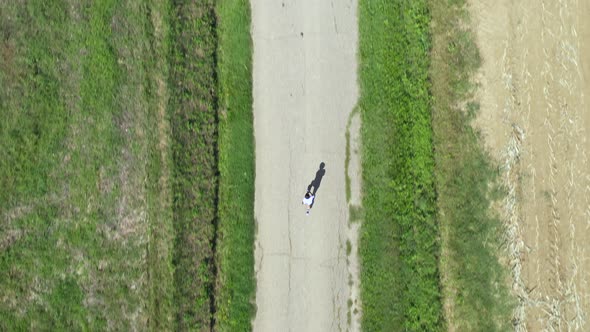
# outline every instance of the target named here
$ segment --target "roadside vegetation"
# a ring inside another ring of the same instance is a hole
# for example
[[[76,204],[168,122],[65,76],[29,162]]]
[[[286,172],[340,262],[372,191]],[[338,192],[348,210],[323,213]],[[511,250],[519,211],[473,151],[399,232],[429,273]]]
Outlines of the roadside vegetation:
[[[360,69],[363,154],[363,220],[360,246],[363,311],[362,326],[365,331],[471,331],[475,330],[502,331],[510,329],[512,302],[507,285],[507,275],[502,264],[502,226],[493,209],[493,204],[504,194],[496,179],[499,171],[485,151],[478,132],[472,124],[479,108],[475,95],[476,87],[472,77],[481,62],[473,36],[468,29],[470,23],[465,1],[396,1],[360,1],[359,10],[360,42]]]
[[[472,78],[481,61],[473,35],[469,28],[469,14],[464,0],[451,1],[447,3],[431,0],[430,5],[433,23],[431,30],[433,41],[431,73],[433,101],[433,131],[436,166],[435,170],[438,199],[438,215],[441,231],[442,248],[441,267],[446,319],[450,328],[457,331],[510,331],[513,303],[509,295],[506,267],[499,263],[503,254],[501,221],[490,206],[504,195],[498,184],[498,169],[485,151],[479,134],[471,123],[480,108],[475,96],[476,86]]]
[[[249,27],[249,3],[242,1],[163,2],[159,1],[60,1],[0,2],[0,200],[0,331],[28,330],[244,330],[253,315],[254,278],[253,267],[253,143],[251,123],[251,93]],[[218,18],[223,22],[218,46]]]
[[[438,268],[439,246],[439,234],[436,214],[431,119],[431,99],[429,93],[429,53],[430,47],[428,2],[424,0],[363,1],[359,3],[360,80],[361,90],[360,108],[362,117],[363,171],[363,197],[364,219],[361,228],[360,250],[361,268],[361,292],[363,307],[362,327],[367,331],[439,331],[444,329]]]
[[[219,44],[218,51],[219,98],[219,170],[220,174],[218,211],[219,215],[216,263],[218,267],[216,291],[216,331],[244,331],[251,330],[251,322],[255,313],[254,244],[255,231],[254,208],[254,148],[252,98],[252,44],[250,34],[250,5],[248,0],[221,0],[217,2]]]

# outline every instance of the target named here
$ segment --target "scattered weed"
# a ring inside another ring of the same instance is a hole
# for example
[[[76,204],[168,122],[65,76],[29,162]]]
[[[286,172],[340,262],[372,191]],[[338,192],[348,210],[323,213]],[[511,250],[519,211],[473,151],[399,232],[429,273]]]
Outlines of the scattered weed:
[[[496,183],[498,171],[485,151],[478,132],[469,124],[477,114],[480,104],[472,100],[475,86],[471,78],[481,61],[472,33],[466,29],[467,12],[463,0],[451,5],[431,0],[430,5],[433,21],[431,32],[433,36],[433,46],[431,71],[433,100],[433,141],[435,150],[438,217],[440,221],[442,249],[441,262],[446,318],[449,326],[458,331],[474,330],[497,331],[509,330],[511,305],[507,288],[505,268],[498,263],[501,223],[491,210],[491,200],[501,198],[506,190]],[[457,106],[464,104],[466,100],[466,112]]]

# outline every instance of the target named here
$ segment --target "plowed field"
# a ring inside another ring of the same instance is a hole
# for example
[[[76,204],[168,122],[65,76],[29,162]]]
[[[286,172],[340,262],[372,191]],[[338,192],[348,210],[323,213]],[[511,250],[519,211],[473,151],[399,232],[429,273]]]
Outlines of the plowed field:
[[[478,80],[481,107],[478,124],[493,155],[501,163],[501,173],[509,194],[502,205],[503,216],[508,227],[507,242],[510,249],[510,263],[514,290],[519,297],[516,321],[518,331],[589,331],[590,293],[589,285],[590,267],[588,238],[590,234],[590,178],[588,129],[590,122],[589,96],[590,62],[590,24],[587,19],[590,15],[590,3],[576,0],[546,1],[528,0],[515,2],[504,0],[498,1],[480,0],[471,2],[472,17],[483,62]]]

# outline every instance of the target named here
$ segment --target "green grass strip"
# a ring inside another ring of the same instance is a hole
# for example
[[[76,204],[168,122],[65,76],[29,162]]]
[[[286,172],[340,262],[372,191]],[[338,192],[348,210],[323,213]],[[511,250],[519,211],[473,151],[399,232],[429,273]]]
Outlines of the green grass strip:
[[[218,227],[217,260],[218,270],[216,290],[216,331],[251,331],[251,321],[255,312],[254,304],[255,288],[254,263],[254,239],[255,231],[254,208],[254,148],[252,102],[252,44],[250,34],[250,5],[248,0],[222,0],[217,3],[219,44],[218,51],[219,102],[220,111],[219,126],[219,169],[220,175],[218,208],[219,220]]]
[[[428,76],[429,62],[429,15],[426,0],[404,0],[384,1],[364,0],[359,3],[361,107],[363,152],[363,203],[365,218],[361,230],[360,250],[361,264],[361,289],[363,301],[363,329],[367,331],[438,331],[443,329],[442,311],[437,258],[439,254],[438,231],[436,220],[430,103]]]

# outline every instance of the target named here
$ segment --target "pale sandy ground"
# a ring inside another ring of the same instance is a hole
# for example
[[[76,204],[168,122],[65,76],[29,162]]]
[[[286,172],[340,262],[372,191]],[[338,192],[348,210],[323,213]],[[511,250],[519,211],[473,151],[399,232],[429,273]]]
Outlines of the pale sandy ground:
[[[350,289],[351,267],[357,265],[346,262],[354,258],[346,256],[346,242],[350,235],[345,187],[345,135],[348,118],[357,100],[358,92],[356,74],[357,31],[356,0],[323,1],[311,0],[252,0],[252,34],[254,45],[254,102],[256,150],[256,191],[255,214],[257,221],[256,259],[257,291],[256,295],[257,313],[253,326],[255,331],[345,331],[359,328],[356,316],[349,323],[347,317],[349,310],[347,302],[356,291]],[[301,200],[309,183],[313,180],[321,162],[325,163],[325,172],[310,216],[306,216]]]
[[[508,230],[507,238],[510,250],[510,263],[514,291],[520,297],[516,314],[516,331],[590,331],[590,167],[588,160],[590,149],[589,133],[590,119],[590,1],[584,0],[471,0],[471,8],[474,26],[483,60],[483,66],[478,80],[481,85],[479,92],[482,105],[478,124],[482,129],[487,144],[494,156],[503,166],[502,173],[504,182],[510,190],[508,198],[503,205],[503,212]]]

